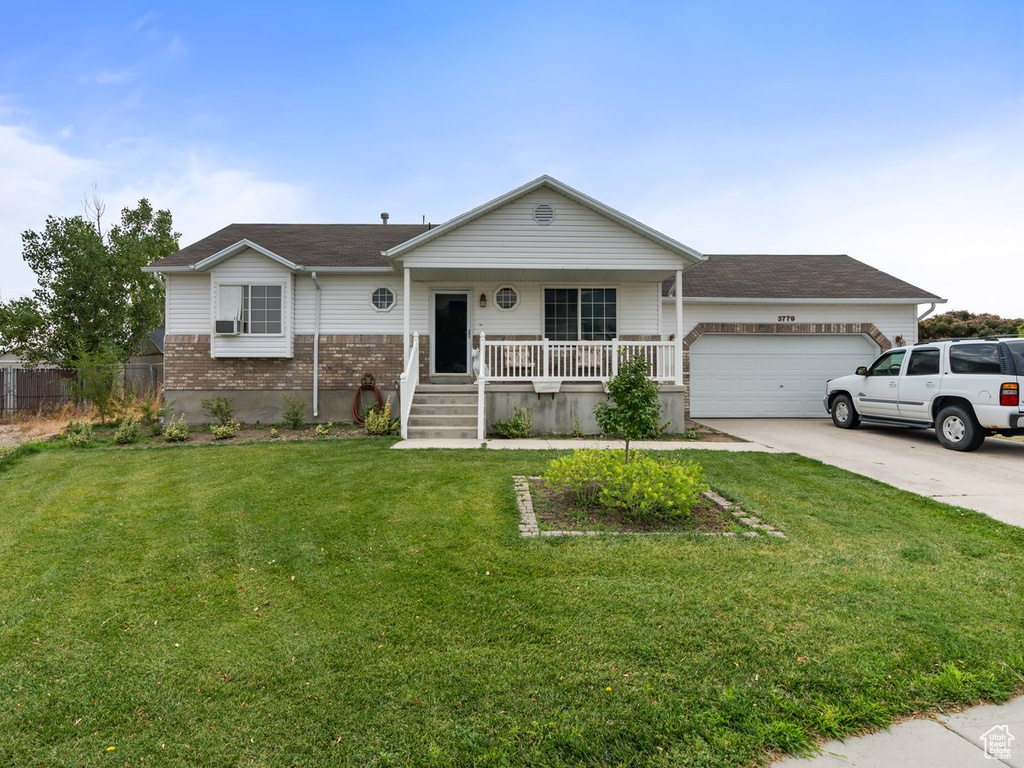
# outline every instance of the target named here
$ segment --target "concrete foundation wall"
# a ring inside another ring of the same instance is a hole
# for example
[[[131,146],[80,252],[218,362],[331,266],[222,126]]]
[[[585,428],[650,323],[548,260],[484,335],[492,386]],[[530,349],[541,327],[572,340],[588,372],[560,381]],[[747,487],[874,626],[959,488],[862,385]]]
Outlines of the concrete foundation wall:
[[[208,423],[212,421],[203,410],[201,400],[221,395],[231,399],[236,419],[243,423],[256,424],[276,424],[282,422],[282,410],[285,404],[282,394],[304,400],[307,405],[305,416],[308,423],[343,422],[352,422],[351,412],[355,393],[354,389],[321,391],[319,399],[319,416],[312,417],[312,390],[272,391],[216,390],[165,390],[164,399],[168,406],[168,417],[178,417],[184,413],[186,423],[193,425]],[[391,388],[379,387],[384,402],[391,396],[391,409],[394,419],[400,414],[396,390]],[[372,393],[368,392],[363,395],[363,402],[366,406],[372,402]]]
[[[564,385],[558,394],[537,394],[532,389],[514,385],[492,385],[486,388],[486,417],[488,433],[492,431],[490,424],[511,418],[513,407],[525,408],[531,412],[533,433],[538,434],[570,434],[577,418],[585,434],[596,434],[601,431],[593,415],[593,408],[607,397],[599,384],[581,384],[576,385]],[[662,407],[662,422],[670,422],[667,431],[676,434],[685,430],[685,393],[682,387],[664,385],[658,397]]]

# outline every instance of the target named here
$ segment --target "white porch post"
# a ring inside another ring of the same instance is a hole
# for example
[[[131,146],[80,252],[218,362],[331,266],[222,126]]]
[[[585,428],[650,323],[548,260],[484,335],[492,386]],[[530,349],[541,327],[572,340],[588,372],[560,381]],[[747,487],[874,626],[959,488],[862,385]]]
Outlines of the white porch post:
[[[411,314],[411,301],[410,288],[411,284],[410,273],[410,269],[406,266],[403,271],[403,370],[407,369],[409,360],[410,346]]]
[[[486,363],[486,352],[485,348],[486,340],[486,334],[482,330],[479,335],[479,348],[477,379],[478,390],[477,439],[481,441],[486,440],[485,386],[488,370]]]
[[[676,322],[675,345],[675,385],[683,385],[683,333],[682,276],[682,270],[677,270],[675,278],[675,306]]]

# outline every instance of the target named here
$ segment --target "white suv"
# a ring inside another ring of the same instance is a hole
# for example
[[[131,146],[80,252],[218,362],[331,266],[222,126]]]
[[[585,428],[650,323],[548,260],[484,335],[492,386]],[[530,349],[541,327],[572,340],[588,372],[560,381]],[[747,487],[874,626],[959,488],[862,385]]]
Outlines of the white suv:
[[[859,367],[855,374],[829,380],[823,404],[837,427],[848,429],[857,427],[861,420],[920,428],[934,428],[940,445],[953,450],[970,451],[979,448],[987,435],[1024,435],[1024,403],[1020,397],[1024,381],[1024,338],[979,338],[930,341],[888,350],[867,367]]]

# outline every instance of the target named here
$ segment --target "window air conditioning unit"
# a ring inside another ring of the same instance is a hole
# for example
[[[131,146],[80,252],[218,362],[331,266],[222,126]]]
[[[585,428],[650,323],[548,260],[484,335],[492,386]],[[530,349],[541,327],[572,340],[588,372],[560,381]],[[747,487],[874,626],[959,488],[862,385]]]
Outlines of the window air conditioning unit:
[[[215,331],[217,335],[239,335],[241,328],[241,322],[235,318],[231,320],[217,320],[215,324]]]

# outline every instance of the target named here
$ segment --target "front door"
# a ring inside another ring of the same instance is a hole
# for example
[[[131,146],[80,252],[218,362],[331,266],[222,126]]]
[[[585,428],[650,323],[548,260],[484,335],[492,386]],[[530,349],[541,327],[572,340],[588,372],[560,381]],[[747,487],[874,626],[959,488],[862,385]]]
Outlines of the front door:
[[[888,352],[877,359],[869,368],[856,393],[855,407],[860,414],[866,416],[896,418],[900,416],[898,405],[899,401],[898,385],[900,372],[906,355],[906,349],[896,349]]]
[[[434,356],[434,374],[467,374],[469,370],[468,322],[469,296],[468,292],[434,293],[434,324],[432,341]]]

